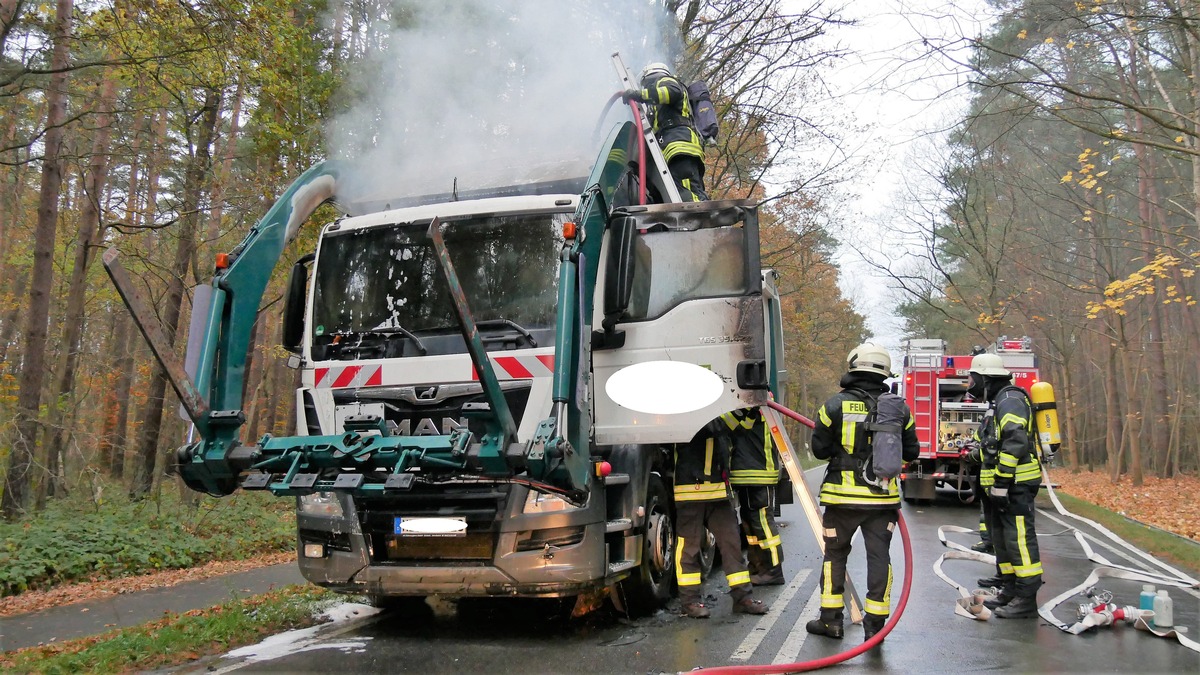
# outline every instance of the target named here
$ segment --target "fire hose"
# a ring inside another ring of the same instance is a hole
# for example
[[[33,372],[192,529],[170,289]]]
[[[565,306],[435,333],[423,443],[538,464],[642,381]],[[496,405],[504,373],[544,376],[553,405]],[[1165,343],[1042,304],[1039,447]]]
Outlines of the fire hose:
[[[879,645],[892,630],[901,617],[907,604],[912,580],[913,556],[909,532],[903,516],[898,512],[898,522],[904,554],[904,576],[902,590],[896,609],[880,631],[858,646],[836,654],[814,660],[782,664],[731,666],[721,666],[690,671],[717,675],[746,674],[765,674],[803,672],[821,669],[849,660]],[[782,414],[811,428],[815,428],[815,422],[779,404],[772,400],[766,404]]]

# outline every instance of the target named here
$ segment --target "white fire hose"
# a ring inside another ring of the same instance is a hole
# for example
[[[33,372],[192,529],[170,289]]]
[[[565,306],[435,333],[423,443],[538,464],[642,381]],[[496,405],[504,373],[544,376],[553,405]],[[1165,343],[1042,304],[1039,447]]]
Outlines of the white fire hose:
[[[1088,559],[1096,565],[1083,582],[1051,599],[1039,607],[1038,613],[1045,620],[1062,631],[1077,635],[1096,627],[1110,625],[1122,620],[1140,630],[1144,630],[1160,637],[1174,639],[1187,648],[1200,653],[1200,644],[1174,628],[1160,629],[1152,625],[1153,612],[1130,606],[1120,607],[1102,602],[1073,624],[1061,621],[1053,614],[1053,610],[1072,597],[1083,595],[1102,578],[1120,579],[1180,588],[1200,588],[1200,582],[1128,543],[1098,523],[1069,512],[1057,498],[1044,466],[1042,470],[1043,481],[1051,500],[1059,514],[1087,524],[1116,544],[1165,572],[1154,572],[1116,564],[1094,551],[1078,528],[1072,530]],[[947,539],[946,533],[975,533],[972,529],[947,525],[938,528],[939,541],[950,550],[940,556],[934,564],[935,573],[959,592],[954,611],[958,615],[978,620],[987,620],[992,613],[981,603],[991,595],[990,591],[970,591],[950,578],[942,569],[943,561],[950,559],[974,560],[994,566],[995,560],[993,555],[973,551]]]

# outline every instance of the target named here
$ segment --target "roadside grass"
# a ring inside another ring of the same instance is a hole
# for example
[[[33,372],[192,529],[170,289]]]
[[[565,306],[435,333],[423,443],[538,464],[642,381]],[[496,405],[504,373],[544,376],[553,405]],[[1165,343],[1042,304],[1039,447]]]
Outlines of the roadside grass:
[[[1181,568],[1190,574],[1194,574],[1200,571],[1200,544],[1175,534],[1130,519],[1122,515],[1065,493],[1057,489],[1055,493],[1066,509],[1079,516],[1095,521],[1136,547]],[[1038,500],[1044,500],[1044,506],[1049,509],[1054,509],[1047,495],[1043,494]]]
[[[53,675],[80,673],[117,673],[155,669],[178,665],[254,643],[279,632],[316,625],[320,611],[329,605],[342,601],[342,596],[311,585],[297,585],[256,596],[228,602],[211,608],[166,615],[162,618],[146,624],[114,630],[100,635],[25,649],[0,655],[0,671]]]
[[[65,499],[52,501],[45,510],[13,523],[0,523],[0,597],[14,595],[30,590],[46,589],[66,583],[127,577],[161,570],[188,568],[211,561],[239,560],[293,548],[295,537],[294,500],[277,498],[264,493],[241,492],[219,499],[202,495],[186,501],[170,482],[153,498],[137,501],[129,500],[120,484],[102,485],[90,492],[81,489]]]

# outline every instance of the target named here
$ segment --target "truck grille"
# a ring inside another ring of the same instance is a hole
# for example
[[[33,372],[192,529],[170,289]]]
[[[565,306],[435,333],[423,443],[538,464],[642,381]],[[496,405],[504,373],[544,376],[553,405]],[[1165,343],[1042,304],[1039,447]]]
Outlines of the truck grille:
[[[385,419],[394,424],[401,435],[426,435],[447,434],[459,425],[465,425],[478,438],[485,433],[484,423],[479,420],[467,421],[463,414],[463,408],[468,403],[488,403],[479,383],[461,383],[463,384],[399,387],[391,386],[335,390],[334,401],[337,405],[356,403],[384,403]],[[530,383],[523,381],[501,382],[501,388],[516,425],[520,426],[530,393]]]
[[[397,564],[435,559],[444,562],[491,562],[499,531],[498,514],[504,512],[509,492],[508,486],[423,485],[417,482],[411,491],[402,495],[356,500],[362,531],[371,540],[373,563]],[[450,536],[402,536],[394,534],[396,517],[444,517],[464,519],[467,525],[465,534]]]

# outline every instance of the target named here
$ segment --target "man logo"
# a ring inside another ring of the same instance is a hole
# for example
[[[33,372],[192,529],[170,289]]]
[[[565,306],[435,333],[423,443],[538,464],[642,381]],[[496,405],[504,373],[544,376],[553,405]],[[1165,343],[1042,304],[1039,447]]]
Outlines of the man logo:
[[[467,422],[465,418],[458,420],[448,417],[442,418],[440,430],[435,421],[429,418],[419,418],[414,429],[413,425],[414,419],[404,419],[399,422],[396,433],[403,436],[425,436],[448,435],[458,429],[467,429]]]

